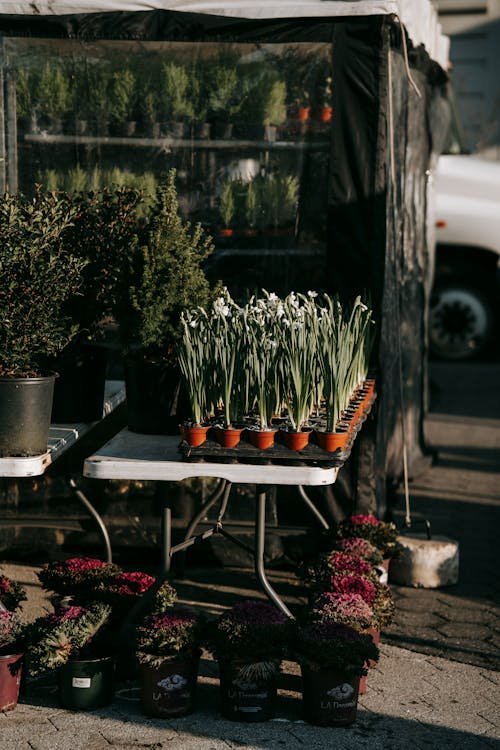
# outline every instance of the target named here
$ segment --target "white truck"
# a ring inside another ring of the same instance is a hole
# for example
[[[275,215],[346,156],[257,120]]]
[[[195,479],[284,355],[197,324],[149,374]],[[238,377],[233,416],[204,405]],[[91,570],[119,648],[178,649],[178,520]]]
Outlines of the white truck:
[[[472,359],[493,350],[496,323],[498,319],[498,305],[500,254],[500,162],[494,162],[464,153],[451,153],[440,156],[434,180],[435,200],[436,244],[435,272],[430,314],[429,346],[432,353],[441,359],[456,360]]]

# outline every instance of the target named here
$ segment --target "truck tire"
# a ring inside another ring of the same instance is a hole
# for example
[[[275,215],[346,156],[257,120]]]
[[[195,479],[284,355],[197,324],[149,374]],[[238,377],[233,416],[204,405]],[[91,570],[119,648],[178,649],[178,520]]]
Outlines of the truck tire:
[[[431,296],[429,330],[429,351],[439,359],[457,361],[473,360],[486,352],[492,344],[494,325],[494,307],[487,295],[478,287],[467,283],[463,278],[457,279],[448,278],[441,280],[437,279]]]

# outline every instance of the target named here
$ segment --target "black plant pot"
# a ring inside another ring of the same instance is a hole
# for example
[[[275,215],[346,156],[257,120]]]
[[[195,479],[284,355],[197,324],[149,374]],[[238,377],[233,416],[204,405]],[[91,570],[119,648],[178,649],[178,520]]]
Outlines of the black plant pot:
[[[152,434],[175,435],[179,433],[179,424],[188,417],[188,410],[187,399],[181,386],[179,369],[176,363],[157,362],[140,359],[125,358],[125,374],[128,420],[128,427],[131,431],[144,434]]]
[[[52,411],[52,423],[90,422],[96,421],[102,418],[107,364],[108,358],[108,350],[104,347],[87,343],[82,343],[76,347],[72,347],[56,361],[52,363],[53,368],[60,374],[55,384]]]
[[[0,377],[0,456],[33,456],[47,452],[48,435],[50,424],[54,385],[56,374],[54,373],[46,376],[25,378]]]
[[[223,717],[234,721],[249,722],[257,722],[264,721],[274,718],[276,712],[277,684],[275,677],[254,681],[241,679],[239,666],[228,662],[219,662],[220,682],[220,697],[221,713]]]
[[[74,710],[91,710],[108,705],[112,701],[114,694],[114,660],[109,657],[95,659],[83,660],[71,660],[61,667],[59,674],[59,700],[62,707]]]

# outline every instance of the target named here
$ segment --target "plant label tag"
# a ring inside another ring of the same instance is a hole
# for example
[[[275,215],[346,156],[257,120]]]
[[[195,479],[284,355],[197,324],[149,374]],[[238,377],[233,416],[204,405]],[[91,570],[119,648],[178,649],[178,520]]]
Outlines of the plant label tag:
[[[91,686],[91,678],[73,677],[72,680],[72,687],[77,688],[90,688]]]

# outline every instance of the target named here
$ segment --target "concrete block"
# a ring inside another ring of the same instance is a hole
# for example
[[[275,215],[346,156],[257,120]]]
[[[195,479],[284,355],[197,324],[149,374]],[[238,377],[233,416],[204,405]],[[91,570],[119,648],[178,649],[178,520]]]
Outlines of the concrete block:
[[[401,553],[391,561],[389,574],[391,582],[412,587],[437,588],[458,583],[459,565],[459,547],[458,542],[443,536],[435,536],[428,540],[427,535],[418,532],[398,537],[398,542],[401,547]]]

